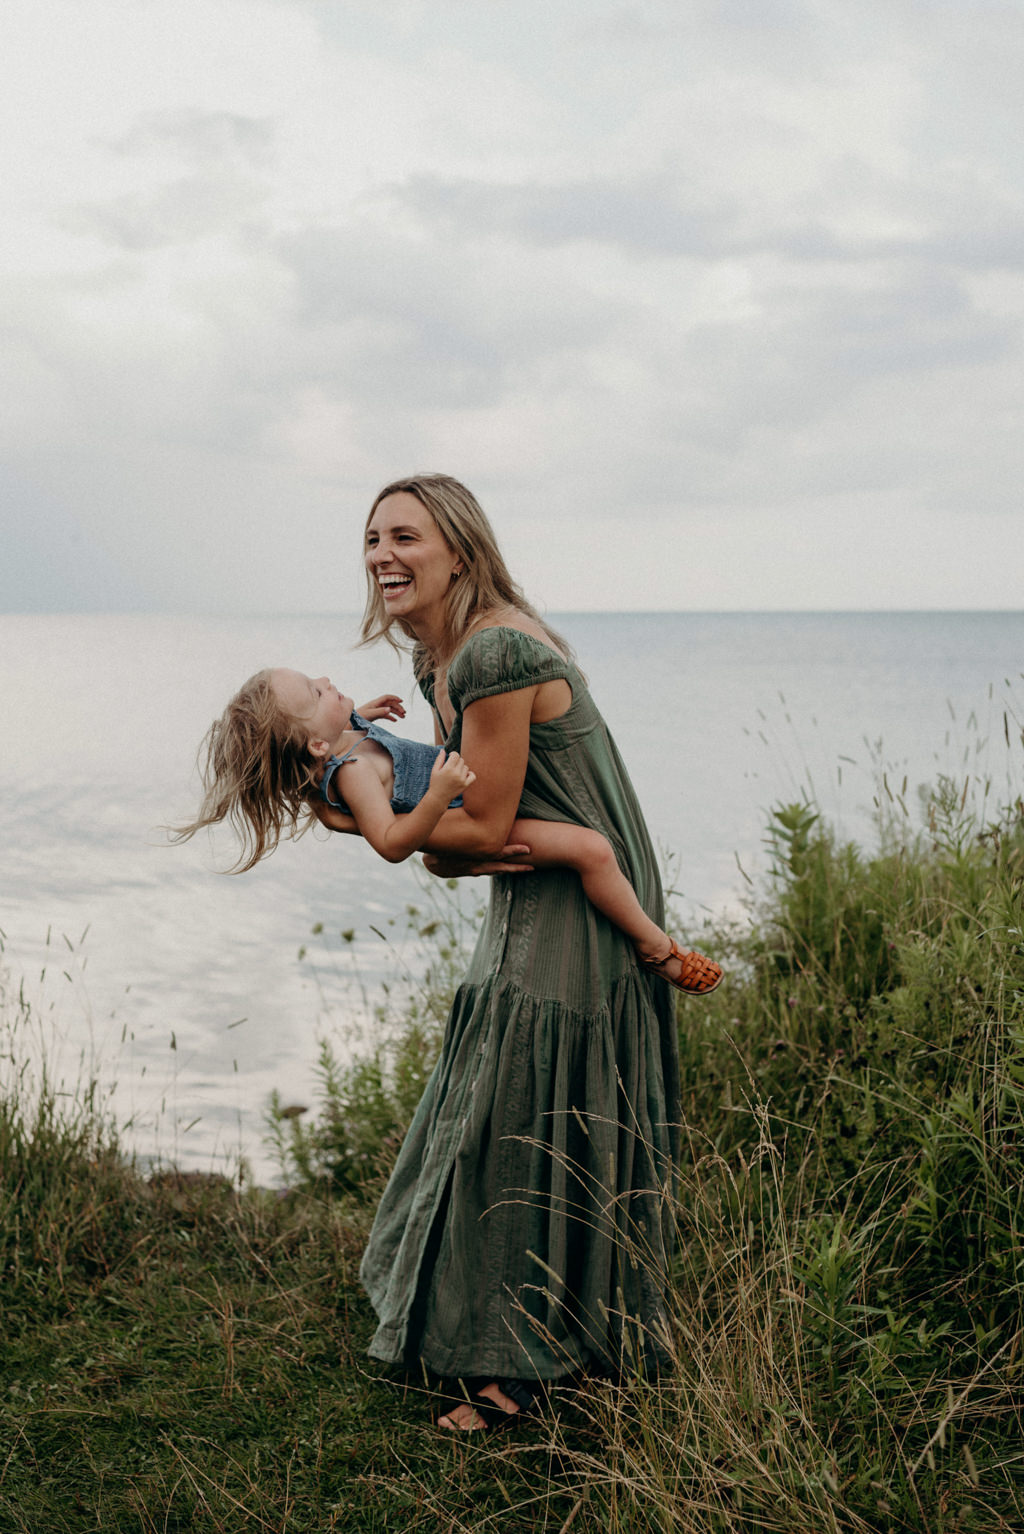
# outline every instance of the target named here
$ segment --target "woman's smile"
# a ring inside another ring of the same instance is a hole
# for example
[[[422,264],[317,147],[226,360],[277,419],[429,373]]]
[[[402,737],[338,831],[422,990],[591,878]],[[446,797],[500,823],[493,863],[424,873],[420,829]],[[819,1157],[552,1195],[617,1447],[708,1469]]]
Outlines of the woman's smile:
[[[446,542],[431,514],[415,496],[403,491],[388,496],[378,504],[367,526],[365,550],[366,565],[387,608],[398,611],[404,620],[429,623],[443,612],[444,601],[459,565],[458,557]]]
[[[413,581],[413,576],[399,572],[389,572],[378,575],[378,583],[385,601],[389,601],[400,595],[409,588]]]

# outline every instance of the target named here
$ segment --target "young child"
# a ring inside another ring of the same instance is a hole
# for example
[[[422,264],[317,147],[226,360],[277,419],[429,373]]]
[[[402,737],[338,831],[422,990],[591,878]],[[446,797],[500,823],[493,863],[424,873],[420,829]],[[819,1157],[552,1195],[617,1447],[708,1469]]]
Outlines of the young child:
[[[205,737],[204,796],[197,820],[175,832],[175,840],[186,840],[202,827],[228,820],[241,838],[242,850],[234,871],[248,870],[275,848],[282,836],[300,835],[315,815],[317,801],[352,817],[365,840],[386,860],[400,862],[425,845],[448,809],[461,805],[461,793],[475,781],[475,774],[457,753],[405,739],[381,728],[375,721],[405,717],[400,698],[386,694],[358,708],[325,677],[314,680],[294,670],[279,668],[256,673],[238,692]],[[645,914],[607,839],[594,830],[567,823],[518,818],[509,831],[509,841],[528,845],[530,868],[568,867],[579,874],[587,899],[630,938],[641,961],[682,992],[704,995],[718,987],[722,968],[696,951],[685,952]]]

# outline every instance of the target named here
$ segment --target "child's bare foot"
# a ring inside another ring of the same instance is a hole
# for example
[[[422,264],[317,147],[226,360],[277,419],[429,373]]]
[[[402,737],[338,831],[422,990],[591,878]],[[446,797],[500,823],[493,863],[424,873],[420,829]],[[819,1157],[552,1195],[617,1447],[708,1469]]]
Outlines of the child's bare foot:
[[[694,995],[706,995],[716,989],[723,977],[723,971],[718,964],[696,951],[683,951],[673,940],[669,940],[667,952],[657,957],[651,957],[641,954],[641,962],[656,972],[671,985],[684,993]]]

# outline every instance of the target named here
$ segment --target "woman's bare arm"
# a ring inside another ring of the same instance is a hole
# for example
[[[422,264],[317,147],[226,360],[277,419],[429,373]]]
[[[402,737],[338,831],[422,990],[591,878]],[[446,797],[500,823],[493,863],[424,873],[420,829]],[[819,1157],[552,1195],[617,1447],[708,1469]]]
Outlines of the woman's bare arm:
[[[334,806],[328,804],[319,798],[310,801],[309,806],[312,812],[321,823],[329,830],[349,834],[360,835],[359,828],[354,818]]]
[[[427,871],[435,876],[446,880],[456,878],[533,872],[533,865],[530,859],[530,849],[525,843],[507,844],[494,858],[466,857],[454,855],[425,853],[422,860]]]
[[[464,712],[460,752],[476,774],[476,780],[463,794],[463,809],[447,811],[425,844],[423,850],[435,854],[490,860],[502,853],[518,809],[524,783],[529,752],[530,721],[537,687],[532,686],[476,700]]]

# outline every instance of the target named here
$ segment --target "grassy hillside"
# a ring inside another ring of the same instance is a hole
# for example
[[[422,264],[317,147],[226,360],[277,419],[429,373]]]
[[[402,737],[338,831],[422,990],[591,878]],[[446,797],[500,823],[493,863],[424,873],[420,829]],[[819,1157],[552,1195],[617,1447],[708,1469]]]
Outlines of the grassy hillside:
[[[0,1529],[28,1531],[455,1530],[770,1531],[1019,1531],[1024,1512],[1024,805],[985,816],[971,805],[970,785],[939,780],[917,836],[895,802],[871,851],[840,843],[808,803],[777,808],[769,828],[774,870],[743,923],[688,938],[727,960],[730,979],[710,1000],[680,1004],[685,1152],[675,1212],[679,1236],[674,1288],[676,1371],[656,1382],[578,1381],[553,1393],[548,1413],[512,1438],[453,1441],[433,1431],[427,1382],[379,1379],[362,1353],[372,1322],[355,1274],[372,1203],[426,1070],[457,955],[442,925],[434,970],[391,1050],[345,1071],[325,1052],[318,1118],[276,1125],[293,1190],[285,1197],[170,1173],[145,1181],[127,1164],[90,1102],[62,1107],[44,1088],[25,1100],[12,1059],[0,1113],[0,1237],[5,1360],[0,1406]],[[7,997],[8,1035],[17,1040],[18,998]]]

